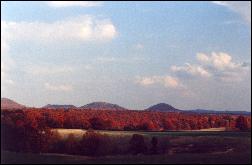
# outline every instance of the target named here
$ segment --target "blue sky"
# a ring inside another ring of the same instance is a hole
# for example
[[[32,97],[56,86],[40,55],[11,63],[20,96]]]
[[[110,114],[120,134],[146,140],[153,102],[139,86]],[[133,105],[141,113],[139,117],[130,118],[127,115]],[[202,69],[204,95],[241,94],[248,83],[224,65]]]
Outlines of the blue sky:
[[[82,105],[95,101],[105,101],[115,103],[131,109],[143,109],[155,103],[165,102],[182,109],[191,109],[198,108],[228,110],[251,110],[251,2],[224,2],[220,1],[208,2],[69,2],[50,2],[1,2],[1,97],[8,97],[27,105],[40,107],[48,103]]]

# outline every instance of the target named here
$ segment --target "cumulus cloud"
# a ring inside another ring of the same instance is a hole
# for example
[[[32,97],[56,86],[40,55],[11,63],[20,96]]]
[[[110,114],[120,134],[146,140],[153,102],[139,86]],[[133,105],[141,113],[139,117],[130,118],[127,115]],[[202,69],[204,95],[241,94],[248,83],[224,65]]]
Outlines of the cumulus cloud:
[[[165,75],[163,76],[158,76],[140,77],[141,76],[136,77],[136,84],[137,84],[144,87],[150,87],[155,85],[159,85],[169,90],[177,93],[182,97],[194,97],[195,95],[196,94],[185,85],[184,84],[178,77],[176,77],[169,75]]]
[[[114,38],[116,35],[117,34],[115,26],[109,21],[104,21],[102,22],[95,27],[95,33],[96,31],[98,35],[97,38],[100,39],[109,39],[109,40]]]
[[[146,86],[152,85],[153,84],[157,82],[159,82],[160,79],[154,76],[152,77],[140,77],[142,78],[138,77],[136,82],[141,85]]]
[[[160,84],[168,88],[176,88],[180,86],[181,85],[178,79],[174,77],[170,76],[166,75],[168,76],[159,76],[143,77],[138,77],[136,81],[139,84],[145,86],[147,86],[155,84]]]
[[[209,62],[209,58],[206,54],[202,53],[197,53],[196,58],[197,56],[197,60],[205,63]]]
[[[108,19],[98,19],[94,17],[87,15],[80,16],[73,18],[68,18],[63,20],[57,21],[51,23],[43,22],[35,21],[37,22],[21,22],[1,21],[1,24],[3,24],[3,33],[5,33],[6,39],[9,41],[15,40],[22,41],[42,42],[46,43],[59,42],[68,42],[77,41],[81,42],[86,41],[107,41],[111,40],[116,37],[117,33],[118,33],[114,24]]]
[[[62,92],[72,91],[73,89],[73,87],[71,85],[61,84],[54,85],[49,83],[46,83],[44,84],[45,88],[46,89],[50,91],[64,91]]]
[[[201,62],[206,63],[204,64],[209,64],[216,68],[217,69],[221,69],[219,70],[225,69],[229,69],[236,68],[241,66],[241,64],[234,63],[232,60],[232,58],[229,54],[221,52],[219,53],[211,52],[213,53],[209,56],[203,53],[198,53],[197,55],[197,59]]]
[[[247,70],[250,66],[250,64],[243,62],[234,62],[232,58],[232,56],[227,53],[222,52],[216,53],[217,52],[213,52],[209,55],[207,55],[203,53],[198,53],[197,56],[198,61],[205,65],[209,67],[209,66],[217,70],[230,71],[234,70],[235,71],[239,71],[243,69]],[[205,59],[202,59],[202,57],[205,57]]]
[[[215,4],[225,6],[237,13],[241,15],[246,22],[250,25],[251,25],[251,1],[211,1]]]
[[[49,6],[58,8],[67,7],[72,7],[76,6],[83,7],[93,7],[102,5],[102,2],[96,1],[50,1],[46,2]]]
[[[197,83],[204,82],[204,83],[212,80],[224,83],[229,83],[240,82],[247,78],[251,74],[250,64],[246,63],[238,63],[233,61],[231,55],[221,52],[219,53],[213,52],[209,55],[202,53],[198,53],[196,57],[199,63],[191,64],[187,63],[182,66],[178,66],[174,65],[170,67],[170,69],[166,75],[162,76],[155,76],[157,75],[146,77],[136,77],[136,83],[145,87],[157,84],[161,85],[167,88],[182,89],[184,93],[193,93],[187,88],[188,83],[193,81],[197,81]]]
[[[235,62],[232,60],[232,56],[227,53],[222,52],[216,53],[217,52],[213,52],[209,55],[208,55],[204,53],[197,53],[196,57],[199,63],[197,64],[192,64],[186,63],[185,66],[173,66],[171,67],[171,71],[177,73],[183,73],[192,75],[196,77],[209,77],[223,81],[228,82],[242,81],[245,77],[250,71],[250,64],[249,64],[242,62]]]
[[[11,70],[15,67],[15,61],[11,58],[10,51],[12,43],[30,42],[31,44],[36,43],[50,44],[52,45],[56,43],[63,42],[67,43],[76,42],[104,42],[109,41],[115,38],[118,33],[113,23],[108,19],[98,19],[89,15],[85,15],[72,18],[68,18],[50,23],[46,22],[38,22],[40,21],[31,22],[21,21],[23,22],[7,21],[1,20],[1,87],[3,87],[10,84],[14,84],[14,81],[10,78],[10,74]],[[67,73],[72,72],[72,68],[65,66],[30,66],[25,68],[25,72],[35,75],[39,75]]]
[[[171,67],[171,71],[176,72],[184,72],[193,76],[209,77],[211,77],[211,74],[205,69],[201,66],[196,65],[192,65],[188,63],[187,62],[185,66],[173,66]]]
[[[174,77],[170,76],[166,76],[164,77],[163,78],[164,83],[163,81],[163,83],[165,87],[169,87],[174,88],[179,87],[180,84],[178,79]]]

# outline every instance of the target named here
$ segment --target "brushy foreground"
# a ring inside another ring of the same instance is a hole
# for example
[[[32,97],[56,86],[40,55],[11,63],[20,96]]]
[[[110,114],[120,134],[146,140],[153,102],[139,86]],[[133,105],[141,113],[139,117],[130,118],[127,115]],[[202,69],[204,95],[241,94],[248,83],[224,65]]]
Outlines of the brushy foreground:
[[[21,163],[32,162],[39,163],[56,161],[57,163],[62,161],[58,160],[58,156],[62,156],[63,163],[84,163],[100,161],[104,163],[108,162],[145,163],[189,162],[208,163],[222,161],[228,163],[230,162],[226,155],[230,156],[235,160],[231,163],[250,162],[251,144],[250,125],[251,121],[249,116],[232,116],[190,115],[175,113],[160,113],[117,111],[119,112],[107,111],[80,111],[74,110],[66,111],[62,110],[32,109],[23,109],[25,110],[9,111],[1,111],[1,137],[2,163],[9,163],[14,162]],[[205,129],[217,129],[223,128],[227,131],[219,131],[206,132]],[[152,121],[158,122],[154,126]],[[191,131],[203,129],[205,131]],[[174,118],[173,122],[168,121]],[[112,120],[112,116],[116,120]],[[126,120],[131,119],[132,121]]]
[[[103,134],[91,131],[85,133],[82,140],[79,139],[71,132],[66,139],[61,137],[59,139],[62,148],[56,153],[21,153],[5,151],[2,151],[2,163],[126,163],[178,163],[182,164],[187,163],[251,163],[251,137],[250,132],[240,132],[240,136],[237,132],[226,134],[222,132],[216,133],[206,132],[204,136],[199,135],[196,131],[195,136],[191,136],[190,131],[187,137],[185,132],[178,136],[176,135],[158,135],[157,132],[152,133],[150,132],[143,135],[139,134],[134,134],[129,132],[114,135],[112,133],[108,134],[104,133]],[[79,150],[83,153],[78,153],[77,150]],[[56,132],[57,136],[62,136],[57,133]],[[210,136],[205,136],[208,133]]]

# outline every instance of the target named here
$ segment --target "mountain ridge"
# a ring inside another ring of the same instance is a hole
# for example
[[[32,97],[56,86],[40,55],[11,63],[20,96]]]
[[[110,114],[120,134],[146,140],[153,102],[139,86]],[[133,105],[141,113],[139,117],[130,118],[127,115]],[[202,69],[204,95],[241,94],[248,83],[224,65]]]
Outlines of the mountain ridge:
[[[137,110],[137,111],[158,112],[170,112],[185,113],[206,114],[217,114],[215,115],[221,114],[242,115],[251,115],[251,112],[247,111],[236,111],[224,110],[226,111],[216,110],[198,109],[184,110],[178,109],[166,103],[159,103],[154,105],[153,105],[146,109],[142,110]],[[71,104],[48,104],[40,108],[57,109],[62,109],[60,108],[67,109],[80,109],[101,110],[130,110],[116,104],[109,103],[107,102],[98,101],[96,102],[92,102],[79,107],[76,106]],[[27,106],[18,103],[11,99],[2,97],[4,98],[1,98],[1,109],[20,109],[27,108]]]
[[[73,109],[78,108],[76,106],[69,104],[48,104],[44,106],[41,108],[55,109],[61,108],[66,109]]]
[[[21,109],[26,107],[26,106],[16,102],[14,100],[7,98],[3,98],[5,97],[1,98],[1,109]]]
[[[247,111],[237,111],[223,110],[225,111],[221,110],[217,110],[201,109],[195,109],[193,110],[185,110],[183,111],[187,113],[191,113],[206,114],[226,114],[241,115],[251,115],[251,112]]]
[[[114,104],[106,102],[94,102],[87,104],[80,107],[78,108],[83,109],[91,109],[102,110],[106,109],[113,110],[127,110],[127,109],[116,104]]]
[[[159,103],[154,105],[153,105],[146,109],[145,110],[145,111],[160,112],[182,112],[182,110],[180,110],[176,108],[175,108],[172,106],[166,103]]]

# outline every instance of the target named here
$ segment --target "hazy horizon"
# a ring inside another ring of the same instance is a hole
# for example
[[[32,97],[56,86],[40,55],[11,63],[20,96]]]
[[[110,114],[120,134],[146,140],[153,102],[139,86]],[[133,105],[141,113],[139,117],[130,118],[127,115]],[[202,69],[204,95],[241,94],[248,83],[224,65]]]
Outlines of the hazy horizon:
[[[177,108],[186,110],[193,109],[231,110],[251,111],[251,2],[247,1],[239,2],[224,2],[220,1],[208,2],[84,2],[65,2],[61,1],[41,2],[11,2],[1,1],[1,98],[6,97],[28,106],[41,107],[47,104],[72,104],[76,106],[81,106],[92,102],[101,101],[116,104],[129,109],[140,110],[161,102],[169,104]]]
[[[101,101],[95,101],[86,103],[79,105],[77,105],[69,103],[64,103],[60,104],[54,103],[45,103],[44,105],[40,106],[33,106],[25,105],[19,102],[16,102],[16,100],[9,98],[3,97],[0,99],[9,99],[27,107],[34,108],[41,108],[48,105],[72,105],[78,108],[80,108],[82,106],[92,103],[106,103],[115,104],[122,107],[123,108],[127,109],[128,110],[145,110],[151,107],[152,106],[159,104],[163,104],[164,102],[161,102],[155,103],[151,105],[146,105],[145,108],[141,109],[131,109],[127,107],[122,106],[116,103]],[[218,112],[225,111],[232,111],[232,110],[226,109],[212,109],[196,108],[192,108],[190,109],[179,109],[180,110],[186,110],[184,111],[191,110],[207,110],[220,111]],[[241,111],[250,112],[252,111],[246,110],[234,110],[235,111]],[[178,109],[177,107],[174,107],[172,104],[171,106]],[[169,103],[164,103],[166,104],[170,105]]]

